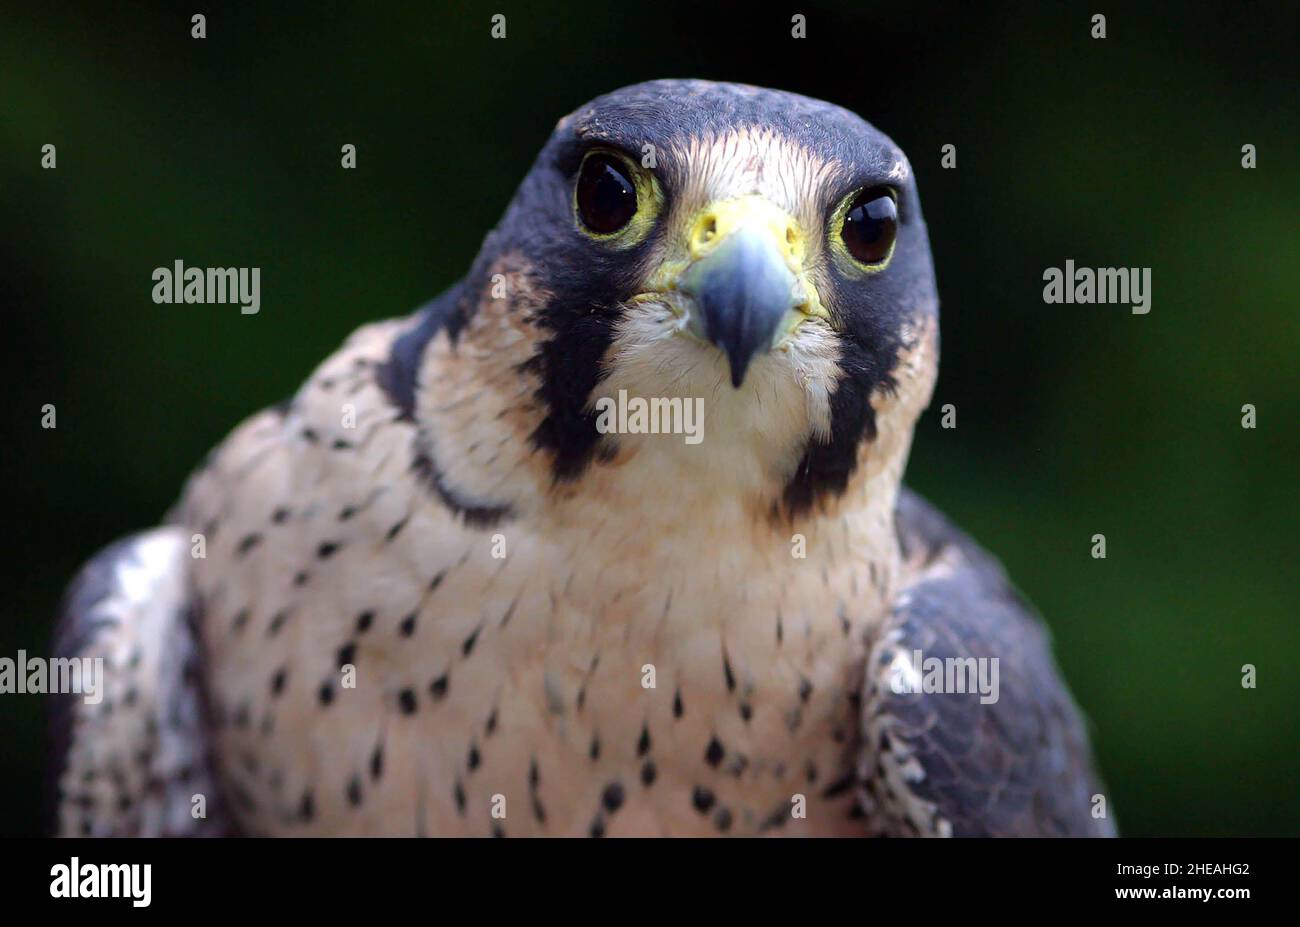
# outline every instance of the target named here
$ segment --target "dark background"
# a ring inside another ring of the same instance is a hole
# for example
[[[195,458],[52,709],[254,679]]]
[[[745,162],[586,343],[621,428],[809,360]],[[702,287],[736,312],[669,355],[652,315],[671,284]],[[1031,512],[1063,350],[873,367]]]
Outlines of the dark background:
[[[200,457],[248,413],[285,397],[359,323],[405,313],[462,274],[557,119],[593,96],[645,78],[695,76],[772,85],[842,103],[889,133],[911,156],[930,230],[942,297],[943,368],[933,405],[919,426],[908,479],[999,556],[1051,625],[1059,659],[1093,730],[1113,809],[1125,834],[1300,834],[1296,494],[1300,180],[1297,4],[1173,4],[1132,11],[1112,5],[859,2],[842,11],[805,4],[775,11],[656,2],[420,6],[395,12],[368,2],[289,11],[202,2],[183,12],[109,3],[0,13],[0,291],[5,362],[0,657],[43,650],[58,595],[80,562],[117,535],[158,522]],[[0,833],[36,833],[43,736],[40,696],[0,695]],[[262,312],[243,317],[235,305],[154,305],[150,272],[180,258],[190,265],[262,267]],[[1152,312],[1135,317],[1126,306],[1044,305],[1042,272],[1070,258],[1082,266],[1152,267]],[[507,14],[508,39],[489,39],[491,13]],[[808,39],[790,39],[790,14],[808,15]],[[190,39],[191,13],[208,15],[208,38]],[[939,429],[939,406],[957,406],[958,429]],[[1108,38],[1090,39],[1091,13],[1106,13]],[[358,169],[340,169],[340,145],[357,145]],[[58,169],[40,170],[42,144],[57,145]],[[957,145],[957,169],[940,169],[940,145]],[[1258,146],[1258,170],[1241,169],[1242,144]],[[57,405],[58,430],[40,428],[42,404]],[[1091,535],[1107,535],[1108,559],[1090,557]],[[1258,666],[1258,689],[1241,688],[1242,664]],[[1240,427],[1242,404],[1257,406],[1258,429]]]

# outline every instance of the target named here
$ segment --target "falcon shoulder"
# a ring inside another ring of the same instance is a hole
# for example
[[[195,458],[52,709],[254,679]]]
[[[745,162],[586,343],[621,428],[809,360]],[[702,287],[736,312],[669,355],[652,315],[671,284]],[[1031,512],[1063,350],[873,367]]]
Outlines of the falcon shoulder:
[[[67,589],[56,620],[50,652],[56,661],[102,661],[102,698],[92,701],[79,694],[50,695],[46,796],[47,825],[54,834],[93,836],[192,836],[235,833],[216,732],[203,628],[213,604],[200,595],[204,575],[220,589],[247,579],[231,569],[232,556],[218,522],[237,516],[241,507],[271,509],[283,499],[273,474],[304,471],[312,480],[327,472],[324,463],[346,471],[328,485],[361,485],[376,468],[375,456],[338,454],[328,449],[358,441],[395,419],[409,433],[419,355],[428,341],[446,324],[454,306],[455,289],[404,319],[361,328],[291,400],[254,415],[234,430],[195,472],[166,526],[124,538],[91,557]],[[336,431],[344,404],[353,403],[362,427]],[[259,474],[258,466],[278,462],[281,469]],[[245,662],[257,663],[257,650],[243,655]],[[247,530],[230,542],[247,545]],[[199,564],[212,566],[203,576]],[[202,553],[192,547],[201,538]]]
[[[185,531],[178,527],[163,527],[128,537],[105,548],[86,564],[66,592],[56,625],[52,646],[54,662],[77,660],[82,667],[102,665],[101,679],[93,696],[65,692],[49,696],[50,740],[48,796],[51,830],[58,835],[107,836],[196,836],[225,833],[226,821],[210,768],[197,678],[198,664],[186,578],[190,549]]]
[[[860,761],[861,796],[867,816],[881,833],[950,836],[1111,836],[1115,828],[1107,817],[1094,817],[1094,797],[1100,793],[1083,720],[1055,665],[1046,628],[1011,586],[999,564],[919,497],[902,489],[895,517],[904,560],[904,578],[889,616],[872,640],[863,691],[863,746]],[[982,660],[997,659],[997,687],[986,687],[985,700],[978,691],[925,691],[917,672],[930,657],[965,670]]]

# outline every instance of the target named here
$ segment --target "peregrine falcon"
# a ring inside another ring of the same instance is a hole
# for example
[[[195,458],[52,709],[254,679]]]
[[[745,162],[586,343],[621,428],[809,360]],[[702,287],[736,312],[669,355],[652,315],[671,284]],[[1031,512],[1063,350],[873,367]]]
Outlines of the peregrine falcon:
[[[53,711],[52,812],[58,833],[102,835],[1104,835],[1112,832],[1082,719],[1056,669],[1045,630],[991,557],[900,483],[917,417],[929,402],[937,373],[938,299],[928,240],[910,162],[889,138],[846,109],[790,93],[726,83],[664,79],[617,90],[562,118],[464,278],[411,316],[362,326],[287,401],[247,419],[196,470],[166,524],[119,542],[93,558],[68,591],[54,638],[57,655],[104,658],[106,691],[99,705],[63,696]],[[662,429],[599,410],[639,400],[663,412]],[[675,410],[699,402],[696,441],[674,432]]]

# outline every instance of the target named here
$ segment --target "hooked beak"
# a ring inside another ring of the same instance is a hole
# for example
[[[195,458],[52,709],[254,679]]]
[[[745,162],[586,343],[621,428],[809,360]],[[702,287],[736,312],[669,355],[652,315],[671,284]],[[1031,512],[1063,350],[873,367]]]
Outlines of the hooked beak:
[[[696,218],[689,244],[692,260],[678,280],[677,288],[693,297],[699,312],[693,313],[688,325],[697,336],[718,346],[727,355],[733,387],[740,388],[753,357],[771,348],[791,310],[808,311],[809,289],[791,267],[799,268],[801,242],[797,227],[789,215],[761,197],[751,196],[712,205]]]

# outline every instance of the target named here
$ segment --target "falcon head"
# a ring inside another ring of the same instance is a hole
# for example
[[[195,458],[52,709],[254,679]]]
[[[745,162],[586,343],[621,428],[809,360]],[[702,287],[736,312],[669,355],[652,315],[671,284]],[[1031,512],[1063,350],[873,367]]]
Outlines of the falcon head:
[[[733,84],[666,79],[628,87],[597,99],[560,121],[467,278],[461,326],[472,330],[497,285],[515,318],[499,325],[479,319],[485,347],[505,329],[528,344],[521,371],[532,377],[535,412],[527,438],[534,451],[545,452],[556,485],[573,484],[599,469],[640,457],[662,490],[681,498],[682,487],[734,493],[774,515],[799,516],[844,494],[854,478],[888,470],[896,485],[915,419],[933,390],[937,350],[937,298],[928,240],[910,164],[892,140],[846,109],[790,93]],[[630,397],[703,399],[704,424],[698,447],[666,434],[603,434],[597,427],[596,403],[623,392]]]

